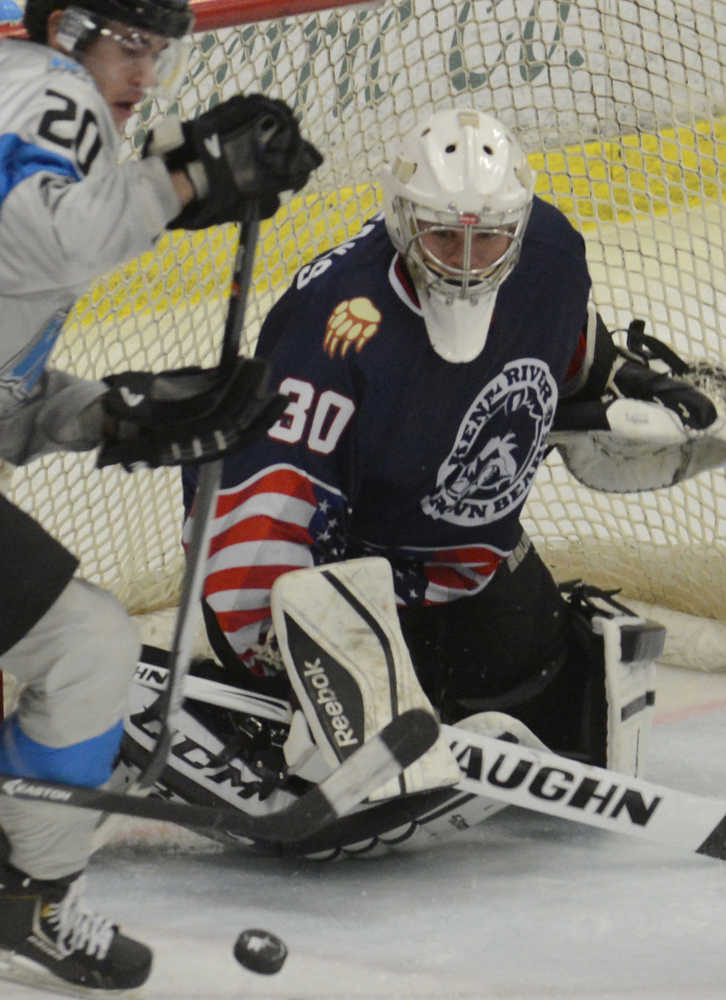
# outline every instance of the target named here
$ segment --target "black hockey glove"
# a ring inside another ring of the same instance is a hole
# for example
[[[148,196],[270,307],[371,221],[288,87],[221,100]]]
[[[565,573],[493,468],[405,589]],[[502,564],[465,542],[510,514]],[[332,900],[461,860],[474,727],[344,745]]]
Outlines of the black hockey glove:
[[[684,426],[696,430],[702,430],[710,426],[717,417],[716,408],[708,397],[697,389],[693,382],[687,379],[691,367],[670,348],[656,338],[645,334],[645,323],[641,320],[633,320],[629,325],[627,336],[628,351],[642,360],[626,360],[612,370],[611,385],[617,394],[624,397],[657,402],[676,413]],[[654,370],[648,365],[653,360],[661,363],[661,371]],[[663,365],[670,370],[666,373],[662,372]]]
[[[263,360],[239,358],[229,370],[192,367],[159,373],[129,372],[108,376],[104,380],[110,389],[102,399],[105,412],[114,430],[98,452],[97,467],[120,463],[128,472],[140,467],[172,466],[204,463],[238,450],[262,436],[279,417],[287,404],[286,397],[266,392],[267,365]]]
[[[612,384],[617,391],[616,395],[623,397],[656,402],[675,412],[684,426],[696,430],[703,430],[710,426],[717,417],[717,411],[710,399],[688,382],[654,371],[646,365],[635,361],[624,361],[614,374]]]
[[[258,202],[261,219],[274,215],[280,204],[279,193],[288,190],[297,191],[306,184],[312,171],[322,163],[322,157],[314,146],[302,138],[292,111],[284,102],[258,95],[242,96],[238,94],[189,122],[168,119],[147,137],[143,155],[162,155],[169,171],[185,171],[197,196],[167,225],[168,229],[201,229],[212,225],[245,220],[252,201]]]
[[[675,413],[684,427],[694,430],[706,430],[717,417],[717,410],[710,398],[697,387],[694,368],[683,360],[670,348],[655,338],[644,334],[644,321],[634,319],[628,328],[627,353],[614,345],[611,337],[598,317],[602,327],[598,344],[603,362],[600,398],[596,399],[579,396],[562,400],[556,411],[553,430],[610,430],[607,412],[610,404],[617,399],[635,399],[647,402],[655,402]],[[650,366],[651,360],[660,363],[660,371]]]

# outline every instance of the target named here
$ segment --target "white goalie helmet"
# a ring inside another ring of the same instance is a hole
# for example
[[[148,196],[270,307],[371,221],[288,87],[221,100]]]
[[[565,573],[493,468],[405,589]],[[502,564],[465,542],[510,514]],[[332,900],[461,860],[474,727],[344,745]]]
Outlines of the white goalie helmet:
[[[532,204],[534,177],[525,155],[512,133],[495,118],[476,109],[438,111],[403,138],[381,177],[385,221],[392,242],[404,258],[416,288],[431,345],[448,362],[469,362],[479,355],[484,348],[499,288],[517,264]]]

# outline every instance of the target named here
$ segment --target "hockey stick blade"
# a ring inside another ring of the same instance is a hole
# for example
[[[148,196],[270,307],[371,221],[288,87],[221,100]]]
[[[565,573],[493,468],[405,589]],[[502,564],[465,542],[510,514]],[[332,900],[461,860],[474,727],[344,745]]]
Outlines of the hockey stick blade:
[[[541,813],[726,861],[726,800],[693,794],[606,769],[589,765],[547,751],[535,750],[470,731],[460,726],[441,725],[442,732],[458,762],[463,776],[451,791],[478,796]],[[278,721],[290,720],[289,704],[283,700],[243,690],[189,675],[185,682],[185,697]],[[146,646],[136,676],[136,682],[158,690],[164,686],[164,673],[159,664],[160,649]]]
[[[432,714],[420,709],[411,709],[398,716],[354,752],[321,783],[310,790],[289,806],[268,815],[252,816],[235,809],[205,807],[110,792],[52,781],[0,774],[0,794],[12,798],[81,808],[174,823],[206,832],[221,830],[245,838],[286,843],[303,839],[337,819],[424,754],[438,738],[439,726]]]

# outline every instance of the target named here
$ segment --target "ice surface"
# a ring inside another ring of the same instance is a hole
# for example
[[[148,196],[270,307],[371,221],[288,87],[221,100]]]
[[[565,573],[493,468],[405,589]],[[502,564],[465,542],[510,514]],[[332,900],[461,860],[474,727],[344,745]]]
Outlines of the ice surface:
[[[613,998],[673,1000],[726,997],[726,864],[531,813],[510,809],[439,847],[376,859],[325,863],[272,860],[220,848],[203,839],[146,826],[98,852],[90,868],[90,892],[93,902],[155,948],[155,964],[151,979],[139,994],[145,1000],[260,1000],[271,997],[293,1000],[408,1000]],[[659,685],[659,708],[648,777],[665,784],[726,799],[726,677],[663,668]],[[291,952],[281,973],[267,978],[242,969],[232,956],[236,935],[246,927],[266,927],[284,938]],[[28,1000],[53,995],[2,983],[1,1000]]]

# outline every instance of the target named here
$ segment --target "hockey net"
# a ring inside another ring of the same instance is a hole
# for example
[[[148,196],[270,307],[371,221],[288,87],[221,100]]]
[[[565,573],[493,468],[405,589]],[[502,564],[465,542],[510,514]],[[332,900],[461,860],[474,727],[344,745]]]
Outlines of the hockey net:
[[[199,19],[187,76],[174,111],[188,117],[237,92],[259,91],[288,101],[301,119],[303,132],[325,152],[325,162],[307,188],[262,226],[245,346],[251,351],[262,319],[298,267],[355,232],[380,205],[375,179],[390,141],[431,109],[474,105],[499,117],[516,130],[538,174],[537,193],[558,205],[586,238],[597,306],[611,328],[625,328],[632,317],[645,318],[648,329],[684,355],[726,363],[726,274],[723,245],[726,228],[726,3],[715,0],[582,0],[577,4],[540,0],[405,0],[373,8],[311,12],[267,0],[206,0],[198,5]],[[541,470],[525,512],[525,526],[559,579],[581,577],[634,599],[718,623],[726,617],[723,595],[726,563],[726,481],[720,469],[670,489],[635,495],[609,495],[585,490],[552,455]],[[192,363],[211,364],[217,359],[235,239],[234,226],[165,235],[155,250],[99,281],[77,305],[52,364],[94,378],[128,367],[151,370]],[[8,494],[81,558],[81,574],[116,593],[133,614],[172,606],[177,600],[183,562],[180,541],[182,511],[178,473],[95,471],[93,455],[44,458],[6,477]],[[685,643],[675,656],[711,670],[726,667],[724,642],[683,617]],[[129,125],[122,155],[132,157],[164,110],[149,100]],[[261,21],[278,9],[300,13]]]

